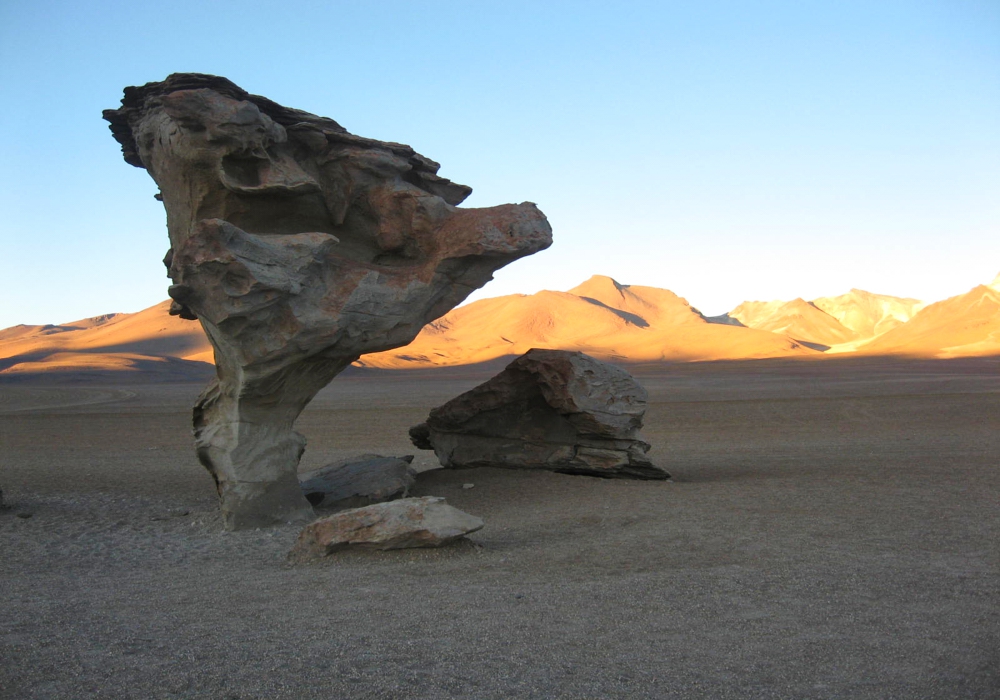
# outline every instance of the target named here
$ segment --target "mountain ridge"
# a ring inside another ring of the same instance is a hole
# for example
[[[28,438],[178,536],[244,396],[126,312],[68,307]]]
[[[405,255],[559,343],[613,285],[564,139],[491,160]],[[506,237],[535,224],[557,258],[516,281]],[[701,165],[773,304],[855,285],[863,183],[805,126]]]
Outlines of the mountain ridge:
[[[461,306],[426,326],[409,346],[360,358],[358,366],[393,369],[466,365],[519,355],[534,347],[578,350],[609,361],[632,362],[730,360],[778,357],[821,357],[834,354],[952,357],[973,354],[1000,354],[1000,276],[963,294],[930,305],[915,299],[876,294],[857,289],[838,296],[806,300],[746,301],[722,316],[707,317],[684,298],[665,288],[623,284],[604,275],[596,275],[567,291],[544,290],[532,295],[518,294],[483,299]],[[132,314],[106,314],[61,324],[15,326],[0,331],[0,380],[45,375],[70,377],[103,371],[144,373],[150,376],[203,378],[214,354],[198,323],[168,315],[169,300]]]

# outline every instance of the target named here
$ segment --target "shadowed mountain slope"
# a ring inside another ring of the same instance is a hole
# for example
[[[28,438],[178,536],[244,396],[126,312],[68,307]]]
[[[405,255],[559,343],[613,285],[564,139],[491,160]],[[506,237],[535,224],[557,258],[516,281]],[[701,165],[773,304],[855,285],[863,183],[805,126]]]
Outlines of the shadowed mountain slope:
[[[51,372],[138,370],[146,372],[182,375],[189,370],[192,376],[204,376],[206,363],[212,363],[212,350],[198,323],[180,319],[168,314],[170,302],[166,301],[134,314],[111,314],[66,324],[38,326],[17,326],[0,332],[0,375],[11,376]]]

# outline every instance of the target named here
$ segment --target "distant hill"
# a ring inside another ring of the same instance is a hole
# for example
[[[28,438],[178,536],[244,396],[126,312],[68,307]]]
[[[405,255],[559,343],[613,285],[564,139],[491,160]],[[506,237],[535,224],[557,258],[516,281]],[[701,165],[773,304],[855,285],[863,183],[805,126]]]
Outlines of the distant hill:
[[[478,301],[456,309],[423,329],[414,342],[403,348],[363,357],[361,363],[366,366],[392,368],[459,365],[485,361],[508,355],[519,355],[534,347],[580,350],[599,358],[635,361],[737,359],[814,354],[813,351],[792,340],[763,331],[710,322],[682,298],[665,289],[622,285],[609,277],[596,276],[567,292],[543,291],[533,295],[511,295]]]
[[[522,354],[533,347],[579,350],[603,359],[640,362],[739,359],[775,357],[822,357],[822,351],[942,357],[1000,354],[1000,277],[965,294],[930,305],[911,299],[874,294],[854,289],[844,295],[805,301],[744,302],[722,317],[706,318],[683,298],[666,289],[626,285],[604,276],[595,276],[567,292],[550,291],[485,299],[460,307],[425,327],[410,346],[362,357],[358,365],[381,368],[418,368],[478,363]],[[169,300],[135,314],[110,314],[57,325],[17,326],[0,331],[0,381],[45,377],[58,381],[86,381],[108,375],[139,377],[149,381],[203,379],[212,373],[213,352],[199,324],[168,315]]]
[[[855,288],[846,294],[834,297],[824,297],[808,302],[800,298],[792,301],[744,302],[728,313],[727,318],[736,320],[746,326],[785,335],[807,345],[822,350],[850,351],[859,345],[908,321],[924,304],[918,300],[875,294]]]
[[[855,333],[859,339],[873,338],[909,321],[921,309],[927,304],[915,299],[876,294],[852,288],[847,294],[834,297],[824,297],[813,300],[813,305],[838,320],[841,324]]]
[[[1000,354],[1000,293],[995,282],[990,285],[980,285],[966,293],[926,306],[911,319],[858,348],[858,352],[865,354],[891,354],[938,357],[942,358],[963,356]]]
[[[161,376],[166,379],[203,378],[211,371],[212,349],[199,324],[168,315],[169,300],[140,312],[131,314],[110,314],[59,325],[29,326],[22,325],[0,331],[0,378],[11,380],[30,375],[49,374],[66,377],[72,374],[76,379],[108,371],[140,372],[151,377]]]
[[[745,326],[787,336],[799,342],[820,350],[826,350],[832,346],[853,341],[859,338],[857,333],[840,323],[836,318],[820,309],[816,305],[800,298],[787,302],[774,301],[770,302],[744,302],[731,311],[728,316],[737,320]]]

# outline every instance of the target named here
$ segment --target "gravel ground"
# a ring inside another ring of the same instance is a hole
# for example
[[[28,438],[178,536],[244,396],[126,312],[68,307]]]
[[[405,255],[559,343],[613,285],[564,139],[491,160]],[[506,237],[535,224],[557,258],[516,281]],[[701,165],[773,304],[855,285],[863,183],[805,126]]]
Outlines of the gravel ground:
[[[22,698],[1000,698],[1000,362],[990,359],[940,362],[860,361],[711,363],[633,368],[652,396],[644,435],[655,446],[651,456],[675,476],[669,483],[634,482],[488,469],[454,472],[435,470],[432,453],[419,452],[417,495],[438,495],[485,520],[487,527],[456,546],[435,550],[339,554],[318,565],[291,567],[284,561],[298,528],[223,533],[210,478],[192,457],[188,407],[201,387],[193,385],[0,385],[0,485],[9,508],[0,514],[0,697]],[[489,376],[476,369],[403,373],[351,372],[322,393],[299,421],[310,442],[302,470],[360,452],[413,454],[405,432],[434,406]]]

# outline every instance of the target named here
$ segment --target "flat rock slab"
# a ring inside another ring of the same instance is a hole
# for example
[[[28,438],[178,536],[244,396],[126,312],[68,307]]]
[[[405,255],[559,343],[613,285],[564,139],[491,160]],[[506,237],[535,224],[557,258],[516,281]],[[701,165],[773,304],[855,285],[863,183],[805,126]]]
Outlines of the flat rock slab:
[[[422,547],[440,547],[482,528],[484,524],[482,520],[448,505],[443,497],[427,497],[402,499],[345,511],[319,519],[304,528],[289,555],[292,562],[304,562],[319,559],[345,547],[382,550]]]
[[[427,421],[410,429],[411,440],[419,449],[433,449],[444,468],[501,467],[523,469],[538,469],[606,477],[649,479],[669,479],[667,472],[652,464],[645,455],[651,446],[639,438],[648,394],[627,371],[579,352],[533,349],[514,361],[497,376],[431,411]]]
[[[414,456],[390,457],[369,454],[348,458],[299,476],[300,485],[307,500],[316,508],[329,509],[356,508],[405,497],[415,481],[415,471],[410,467]]]

